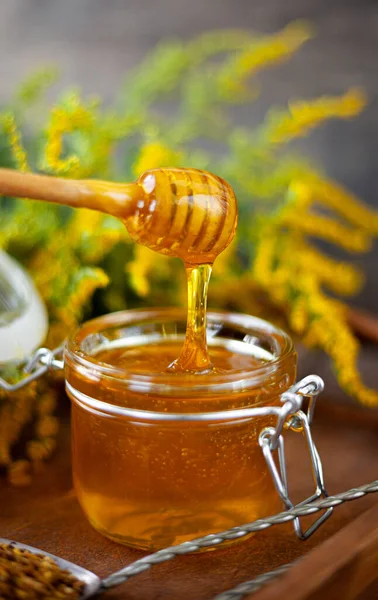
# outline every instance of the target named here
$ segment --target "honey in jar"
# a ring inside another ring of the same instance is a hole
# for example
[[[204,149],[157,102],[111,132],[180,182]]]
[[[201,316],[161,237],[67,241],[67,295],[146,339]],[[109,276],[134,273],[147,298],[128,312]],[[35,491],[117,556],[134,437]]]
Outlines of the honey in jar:
[[[262,407],[279,405],[279,397],[295,380],[296,356],[290,340],[284,333],[253,317],[221,312],[208,314],[207,327],[210,357],[215,371],[201,375],[165,369],[178,356],[185,337],[186,315],[183,311],[158,309],[115,313],[84,324],[68,341],[65,356],[67,390],[72,400],[73,466],[75,486],[80,503],[93,526],[107,537],[131,546],[151,551],[210,533],[214,533],[275,513],[281,505],[257,439],[262,429],[275,423],[277,418],[250,414]]]

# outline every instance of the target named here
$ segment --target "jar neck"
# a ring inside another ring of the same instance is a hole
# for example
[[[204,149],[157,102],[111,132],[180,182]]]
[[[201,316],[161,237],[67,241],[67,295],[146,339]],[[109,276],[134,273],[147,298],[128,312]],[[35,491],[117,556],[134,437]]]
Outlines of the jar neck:
[[[183,413],[226,410],[275,403],[280,394],[295,382],[296,354],[290,338],[285,334],[268,323],[247,315],[219,312],[208,312],[209,334],[211,345],[228,343],[230,348],[244,347],[245,352],[253,351],[261,357],[271,356],[272,360],[262,360],[254,369],[230,371],[226,373],[199,375],[163,373],[140,374],[129,369],[120,369],[96,359],[97,348],[105,347],[115,343],[120,346],[133,347],[133,343],[141,344],[144,336],[156,335],[166,342],[168,334],[177,339],[181,328],[185,329],[185,313],[174,309],[160,310],[128,311],[105,316],[83,325],[69,340],[65,352],[66,379],[73,390],[111,405],[139,410],[178,412]]]

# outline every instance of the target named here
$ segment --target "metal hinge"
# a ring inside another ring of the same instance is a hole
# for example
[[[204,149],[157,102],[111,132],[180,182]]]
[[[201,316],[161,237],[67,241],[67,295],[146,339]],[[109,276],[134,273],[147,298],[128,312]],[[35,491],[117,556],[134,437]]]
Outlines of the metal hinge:
[[[259,442],[276,489],[283,503],[286,510],[309,504],[322,497],[327,499],[328,495],[325,487],[322,464],[311,433],[311,425],[317,397],[324,388],[324,384],[321,378],[315,375],[311,375],[298,382],[281,396],[284,410],[277,422],[276,427],[264,428],[259,437]],[[284,440],[282,433],[284,428],[296,432],[302,433],[310,459],[312,475],[316,487],[313,494],[298,504],[294,505],[289,496],[286,463],[284,447]],[[300,518],[296,517],[293,521],[295,533],[302,540],[308,539],[333,512],[333,508],[329,507],[305,532],[301,525]],[[300,409],[304,396],[309,398],[307,414]],[[277,451],[277,464],[274,455],[275,451]]]
[[[44,375],[49,371],[53,371],[62,370],[64,367],[63,355],[64,345],[62,345],[52,351],[46,348],[40,348],[33,353],[29,359],[23,366],[21,371],[25,376],[21,378],[15,383],[11,383],[0,377],[0,389],[9,392],[17,391],[28,385],[32,382],[38,379]]]

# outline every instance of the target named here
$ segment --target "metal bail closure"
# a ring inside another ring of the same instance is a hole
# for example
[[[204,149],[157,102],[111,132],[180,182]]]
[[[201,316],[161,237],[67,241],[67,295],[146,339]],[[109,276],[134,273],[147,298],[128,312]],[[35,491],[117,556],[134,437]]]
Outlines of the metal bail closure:
[[[49,371],[55,371],[64,369],[63,352],[64,346],[63,344],[53,350],[45,348],[39,348],[31,355],[28,361],[24,363],[20,372],[25,376],[14,383],[6,380],[0,377],[0,390],[3,390],[7,392],[14,392],[19,390],[46,374]]]
[[[276,444],[272,445],[272,440],[275,440],[277,431],[274,427],[263,429],[259,437],[259,443],[261,447],[275,486],[280,497],[287,511],[295,507],[289,498],[285,455],[284,450],[284,438],[280,433]],[[294,431],[302,431],[310,457],[311,462],[312,474],[315,485],[315,493],[301,502],[295,505],[297,507],[311,502],[323,496],[325,498],[329,496],[325,488],[321,461],[316,447],[313,441],[308,418],[304,412],[299,409],[290,419],[286,426]],[[298,516],[293,521],[294,529],[297,536],[302,540],[306,540],[329,518],[333,511],[333,508],[329,508],[304,532]],[[278,469],[273,454],[275,448],[277,448],[278,460]]]

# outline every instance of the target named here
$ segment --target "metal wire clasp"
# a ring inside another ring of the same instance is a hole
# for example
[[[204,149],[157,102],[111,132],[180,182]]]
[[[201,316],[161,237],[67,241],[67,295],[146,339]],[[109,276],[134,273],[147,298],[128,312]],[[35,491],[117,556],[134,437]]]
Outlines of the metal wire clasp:
[[[15,383],[10,383],[1,377],[0,378],[0,389],[9,392],[14,392],[24,387],[44,375],[46,372],[60,370],[64,368],[63,355],[64,346],[62,345],[52,350],[45,348],[40,348],[33,353],[29,359],[24,365],[22,371],[26,376]]]
[[[278,494],[283,502],[286,510],[291,510],[294,506],[289,497],[284,442],[282,434],[284,428],[297,432],[302,432],[310,458],[312,473],[316,489],[312,495],[295,506],[299,506],[310,503],[321,497],[328,497],[324,482],[322,464],[316,447],[313,440],[310,427],[313,417],[317,396],[324,388],[324,384],[321,378],[315,375],[310,375],[295,384],[280,397],[283,404],[282,411],[278,417],[276,427],[265,428],[260,434],[259,442]],[[294,529],[297,536],[303,540],[308,539],[333,512],[333,508],[329,508],[304,532],[298,516],[293,521]],[[304,396],[310,398],[306,415],[301,409]],[[277,451],[278,467],[274,457],[274,451]]]

